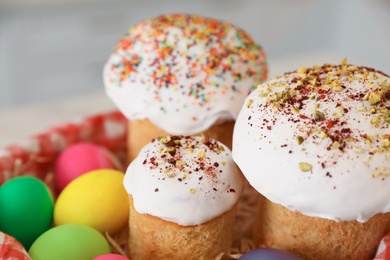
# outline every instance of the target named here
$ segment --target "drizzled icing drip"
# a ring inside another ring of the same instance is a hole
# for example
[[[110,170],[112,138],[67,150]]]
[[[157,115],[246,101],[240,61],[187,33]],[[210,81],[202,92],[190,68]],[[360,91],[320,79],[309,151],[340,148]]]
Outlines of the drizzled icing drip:
[[[125,176],[124,185],[129,194],[133,196],[135,209],[140,213],[152,215],[184,226],[201,224],[218,216],[231,209],[238,199],[242,186],[242,178],[236,170],[232,160],[230,150],[225,146],[212,139],[202,136],[164,136],[156,139],[142,149],[139,155],[129,166]]]
[[[390,188],[390,115],[390,79],[388,75],[370,68],[351,65],[345,61],[339,65],[328,64],[309,68],[304,67],[262,84],[247,99],[241,111],[235,128],[233,150],[233,157],[253,186],[261,193],[273,201],[304,214],[338,220],[354,220],[365,221],[375,213],[390,211],[390,203],[387,199]],[[263,170],[259,173],[257,165],[252,165],[248,162],[253,158],[258,158]]]
[[[105,66],[104,73],[104,79],[107,93],[113,100],[124,114],[131,120],[147,118],[159,127],[170,133],[178,134],[199,133],[209,128],[212,124],[236,118],[243,101],[255,86],[266,79],[268,71],[263,50],[248,34],[239,28],[229,23],[194,15],[173,14],[155,17],[138,23],[131,27],[124,37],[120,40]]]

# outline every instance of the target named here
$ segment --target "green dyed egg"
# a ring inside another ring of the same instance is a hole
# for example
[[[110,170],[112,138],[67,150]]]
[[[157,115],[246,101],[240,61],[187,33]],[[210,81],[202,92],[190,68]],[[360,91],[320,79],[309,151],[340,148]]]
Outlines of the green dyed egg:
[[[16,238],[28,250],[33,242],[42,234],[50,228],[52,224],[54,202],[50,191],[44,182],[36,178],[28,176],[20,176],[12,179],[0,186],[0,231],[8,234]]]
[[[104,236],[96,230],[88,226],[76,224],[67,224],[55,227],[42,234],[33,244],[28,252],[33,260],[85,260],[90,260],[100,255],[110,253],[110,247]]]

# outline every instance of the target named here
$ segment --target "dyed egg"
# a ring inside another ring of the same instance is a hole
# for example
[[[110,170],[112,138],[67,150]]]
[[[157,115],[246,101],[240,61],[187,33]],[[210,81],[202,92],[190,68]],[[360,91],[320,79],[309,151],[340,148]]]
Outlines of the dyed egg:
[[[52,224],[52,220],[54,203],[52,195],[47,186],[40,180],[36,178],[28,176],[23,176],[14,178],[3,184],[0,188],[0,230],[16,238],[27,250],[31,245],[35,239],[50,228]]]
[[[93,260],[127,260],[129,259],[121,255],[115,254],[106,254],[104,255],[103,255],[93,258]]]
[[[52,228],[40,236],[32,245],[28,253],[34,260],[78,260],[90,260],[97,256],[110,253],[110,247],[104,236],[96,230],[88,226],[73,224],[69,224]]]
[[[124,173],[114,170],[106,169],[102,169],[87,173],[73,180],[62,192],[57,199],[54,210],[54,219],[55,225],[72,224],[83,224],[94,228],[103,233],[108,232],[113,235],[127,225],[129,214],[128,195],[124,188],[123,183]]]
[[[260,249],[256,249],[249,252],[245,254],[238,259],[243,260],[256,260],[260,259],[265,260],[302,260],[301,258],[292,254],[291,253],[276,249],[270,248],[262,248]]]
[[[30,256],[29,256],[21,243],[17,241],[14,237],[8,235],[2,232],[0,232],[0,259],[10,259],[27,260],[31,260]]]
[[[106,149],[101,146],[91,143],[81,142],[69,146],[63,151],[60,154],[55,162],[54,169],[54,180],[57,187],[59,191],[62,191],[64,187],[74,179],[81,175],[93,170],[106,168],[109,169],[114,169],[115,167],[113,160],[115,158],[113,154]]]

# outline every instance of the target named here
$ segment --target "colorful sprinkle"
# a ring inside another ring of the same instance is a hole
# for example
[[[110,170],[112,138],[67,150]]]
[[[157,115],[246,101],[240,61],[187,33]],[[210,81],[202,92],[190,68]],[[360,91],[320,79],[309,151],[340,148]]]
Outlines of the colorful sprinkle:
[[[219,102],[224,99],[231,101],[236,94],[243,97],[234,102],[241,102],[256,86],[267,78],[268,70],[264,51],[245,31],[229,23],[195,15],[174,14],[170,15],[163,15],[142,21],[132,26],[118,43],[106,66],[104,75],[107,89],[114,88],[132,88],[141,84],[144,89],[149,90],[155,100],[164,104],[163,112],[177,111],[192,106],[201,107],[205,104]],[[185,105],[173,108],[166,103],[167,89],[180,94],[174,101]],[[146,103],[151,101],[146,96],[141,100]],[[130,113],[124,112],[128,116]]]

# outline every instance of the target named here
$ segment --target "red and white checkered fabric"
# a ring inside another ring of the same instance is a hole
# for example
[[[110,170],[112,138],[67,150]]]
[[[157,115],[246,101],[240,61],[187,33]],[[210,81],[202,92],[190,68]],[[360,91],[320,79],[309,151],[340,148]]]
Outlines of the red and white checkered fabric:
[[[59,153],[70,144],[82,141],[89,141],[103,146],[114,153],[120,159],[125,159],[126,153],[127,119],[118,111],[111,112],[90,116],[83,119],[79,122],[66,123],[55,126],[42,133],[34,135],[18,143],[6,147],[0,150],[0,185],[11,178],[21,175],[29,175],[37,177],[43,180],[50,171],[54,161]]]
[[[0,232],[0,259],[15,260],[31,260],[31,259],[26,251],[20,242],[19,242],[13,237],[6,234],[2,232]]]

